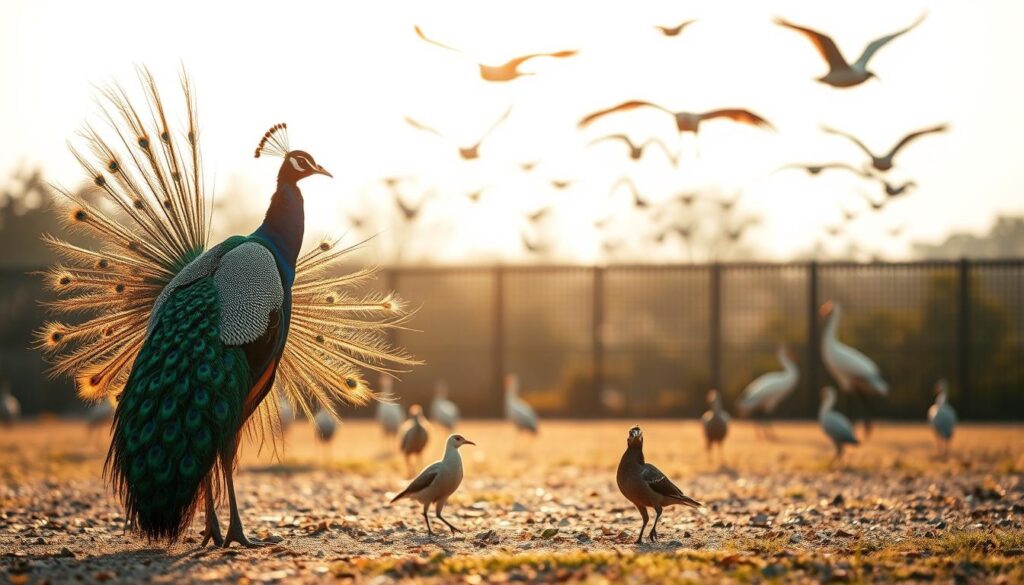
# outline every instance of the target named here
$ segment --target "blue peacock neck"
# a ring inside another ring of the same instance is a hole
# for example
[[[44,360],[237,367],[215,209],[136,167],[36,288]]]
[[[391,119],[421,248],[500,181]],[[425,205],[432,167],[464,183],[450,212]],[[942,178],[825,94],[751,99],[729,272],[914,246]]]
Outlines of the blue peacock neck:
[[[295,183],[279,179],[277,189],[273,195],[264,220],[260,227],[252,234],[267,240],[275,249],[275,255],[286,263],[293,275],[304,234],[304,206],[301,192]]]

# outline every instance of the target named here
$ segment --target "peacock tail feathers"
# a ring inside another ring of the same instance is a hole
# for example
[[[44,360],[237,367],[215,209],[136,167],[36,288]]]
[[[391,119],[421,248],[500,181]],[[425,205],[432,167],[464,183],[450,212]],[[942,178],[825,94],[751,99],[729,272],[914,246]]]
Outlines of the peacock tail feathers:
[[[155,302],[170,280],[207,248],[211,209],[205,193],[197,105],[188,76],[180,75],[186,115],[183,124],[172,123],[152,73],[140,67],[139,76],[145,99],[141,107],[134,106],[121,85],[101,90],[101,126],[88,126],[80,133],[85,146],[70,149],[101,197],[98,203],[89,203],[63,188],[62,216],[68,231],[86,233],[101,243],[96,249],[75,245],[58,236],[46,235],[43,240],[59,254],[62,262],[45,273],[45,282],[59,297],[48,306],[56,317],[38,330],[35,343],[52,359],[51,374],[73,376],[80,395],[91,402],[122,395],[145,342]],[[351,291],[375,276],[371,267],[343,275],[340,265],[357,246],[343,247],[327,239],[298,259],[292,292],[290,332],[276,374],[275,387],[283,392],[269,392],[249,419],[246,428],[261,441],[279,435],[278,395],[311,417],[322,406],[336,415],[341,405],[364,403],[375,395],[361,373],[365,369],[393,374],[419,362],[388,343],[389,331],[404,326],[412,314],[394,294],[357,295]],[[266,155],[288,147],[284,124],[269,131],[260,147]]]
[[[203,482],[213,481],[217,454],[233,448],[243,415],[243,402],[252,380],[243,349],[223,344],[218,326],[221,302],[212,278],[205,278],[171,295],[160,311],[150,335],[138,356],[115,413],[114,433],[106,467],[125,506],[127,518],[148,538],[175,540],[190,523],[199,501]]]

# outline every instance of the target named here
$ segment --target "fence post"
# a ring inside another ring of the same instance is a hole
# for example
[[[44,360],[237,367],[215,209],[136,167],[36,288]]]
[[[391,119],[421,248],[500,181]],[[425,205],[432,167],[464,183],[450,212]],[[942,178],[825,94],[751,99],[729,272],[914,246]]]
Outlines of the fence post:
[[[971,409],[972,398],[971,393],[970,351],[971,339],[970,321],[971,315],[970,264],[967,258],[960,258],[958,274],[959,293],[958,297],[959,305],[957,325],[957,367],[959,391],[958,396],[958,406],[966,417],[976,415]]]
[[[593,383],[592,394],[593,400],[591,408],[596,412],[604,411],[598,405],[602,404],[600,399],[604,384],[604,351],[603,340],[604,318],[604,269],[596,265],[593,269],[592,299],[593,309],[592,326],[592,353]]]
[[[503,266],[497,265],[494,270],[494,307],[493,320],[494,336],[492,346],[493,373],[494,403],[496,409],[495,416],[502,417],[504,385],[504,377],[506,373],[505,354],[504,299],[504,289],[505,283]]]
[[[721,279],[722,265],[716,261],[710,267],[710,284],[709,289],[710,297],[709,301],[710,307],[710,333],[709,344],[711,387],[722,392],[721,363],[722,328],[721,319],[721,298],[722,294]]]
[[[806,368],[807,374],[807,402],[809,409],[808,413],[811,417],[816,412],[819,399],[817,390],[820,385],[819,373],[820,353],[820,345],[818,323],[818,309],[820,305],[818,294],[818,263],[812,259],[807,266],[808,323],[806,356],[807,360]]]

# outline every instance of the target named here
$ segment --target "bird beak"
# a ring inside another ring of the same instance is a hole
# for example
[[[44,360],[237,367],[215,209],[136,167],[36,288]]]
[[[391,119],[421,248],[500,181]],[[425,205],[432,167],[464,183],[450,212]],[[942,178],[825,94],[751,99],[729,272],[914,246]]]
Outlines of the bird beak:
[[[470,445],[476,446],[476,443],[473,442],[468,440],[465,440],[465,444]]]
[[[316,173],[328,176],[329,177],[333,178],[333,175],[321,166],[318,165],[316,172]]]

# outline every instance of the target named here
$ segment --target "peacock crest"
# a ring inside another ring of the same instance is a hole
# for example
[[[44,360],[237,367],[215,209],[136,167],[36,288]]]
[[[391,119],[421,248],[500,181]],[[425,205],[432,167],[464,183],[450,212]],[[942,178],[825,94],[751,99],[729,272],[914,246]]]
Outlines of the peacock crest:
[[[195,96],[187,75],[180,75],[186,115],[182,127],[172,125],[152,74],[145,67],[138,70],[146,101],[142,108],[134,106],[120,85],[104,89],[100,106],[103,132],[88,124],[80,133],[85,147],[70,145],[72,153],[102,196],[100,204],[91,204],[62,187],[55,187],[63,196],[61,213],[69,230],[87,233],[102,244],[94,248],[79,246],[51,234],[43,238],[63,259],[45,274],[46,285],[59,297],[48,306],[61,319],[48,322],[37,332],[37,344],[52,361],[51,374],[73,376],[80,397],[93,402],[120,396],[146,338],[155,302],[173,278],[207,249],[210,215],[204,184]],[[259,440],[273,438],[278,427],[278,401],[282,397],[311,417],[322,407],[336,414],[342,404],[363,404],[375,395],[361,372],[366,369],[393,375],[418,362],[402,350],[392,347],[387,340],[390,329],[402,328],[411,316],[397,296],[387,293],[360,295],[353,291],[376,275],[374,267],[343,274],[338,268],[347,255],[362,245],[341,246],[337,240],[325,239],[298,258],[292,292],[291,327],[274,382],[279,392],[269,393],[247,425]],[[284,156],[289,150],[286,124],[277,124],[263,135],[255,155]]]

